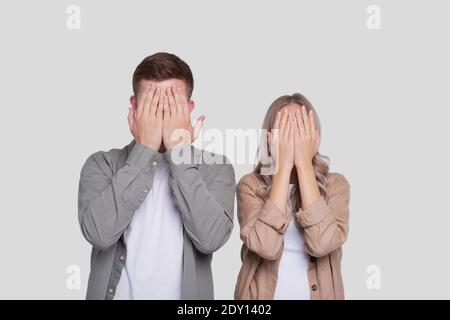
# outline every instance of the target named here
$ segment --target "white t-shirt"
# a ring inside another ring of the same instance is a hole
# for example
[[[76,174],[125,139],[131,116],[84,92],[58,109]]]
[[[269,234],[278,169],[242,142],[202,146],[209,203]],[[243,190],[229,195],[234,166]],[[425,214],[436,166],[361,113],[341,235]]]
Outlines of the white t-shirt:
[[[182,285],[183,245],[183,226],[180,214],[174,203],[169,184],[169,167],[165,160],[161,159],[156,166],[152,187],[146,198],[136,211],[130,224],[124,234],[124,238],[127,250],[126,262],[121,274],[114,299],[181,299]]]
[[[276,300],[310,300],[310,290],[308,280],[308,274],[309,256],[305,249],[304,244],[303,231],[301,227],[296,224],[295,216],[293,216],[286,231],[284,235],[284,247],[278,271],[278,278],[274,298]],[[290,201],[288,201],[288,209],[292,215],[294,215]],[[290,183],[289,188],[289,194],[294,185]]]

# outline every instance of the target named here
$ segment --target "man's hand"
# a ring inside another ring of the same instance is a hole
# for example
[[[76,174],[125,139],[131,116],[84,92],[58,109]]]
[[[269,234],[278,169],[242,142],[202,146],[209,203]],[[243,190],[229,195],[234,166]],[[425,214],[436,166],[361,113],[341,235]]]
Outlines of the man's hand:
[[[164,112],[163,121],[163,143],[166,149],[169,150],[179,144],[190,144],[197,138],[203,124],[204,116],[198,118],[194,127],[192,126],[190,118],[190,111],[188,107],[188,101],[185,95],[179,87],[175,88],[170,87],[166,89],[166,93],[163,100],[163,108]]]
[[[161,145],[162,138],[163,111],[161,89],[154,86],[149,85],[145,91],[140,95],[137,106],[137,111],[132,107],[129,109],[128,120],[130,130],[136,142],[137,143],[145,145],[153,150],[158,151]]]
[[[319,150],[320,138],[318,131],[316,128],[314,114],[311,109],[308,116],[305,106],[301,106],[301,110],[296,111],[295,131],[294,138],[295,149],[294,162],[297,169],[301,168],[312,163],[312,159]]]

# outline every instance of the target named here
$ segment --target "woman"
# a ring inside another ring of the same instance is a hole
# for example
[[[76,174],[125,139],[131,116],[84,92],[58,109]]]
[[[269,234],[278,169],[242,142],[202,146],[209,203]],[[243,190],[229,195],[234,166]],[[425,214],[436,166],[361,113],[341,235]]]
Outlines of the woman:
[[[235,291],[235,299],[344,299],[344,294],[341,270],[342,245],[347,238],[349,218],[349,183],[342,174],[329,172],[327,158],[319,154],[320,134],[320,124],[313,106],[303,95],[297,93],[291,96],[283,96],[275,100],[270,107],[264,119],[263,130],[267,135],[259,150],[259,162],[254,171],[241,179],[237,187],[238,213],[240,228],[240,235],[243,242],[241,253],[242,265],[238,278]]]

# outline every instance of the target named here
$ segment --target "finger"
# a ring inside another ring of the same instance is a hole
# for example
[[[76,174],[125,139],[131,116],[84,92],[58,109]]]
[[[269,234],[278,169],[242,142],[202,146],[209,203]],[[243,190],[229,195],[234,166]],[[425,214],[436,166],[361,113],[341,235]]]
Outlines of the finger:
[[[287,119],[288,119],[288,115],[287,110],[284,110],[282,113],[281,119],[280,122],[280,128],[279,128],[281,132],[283,132],[285,128]]]
[[[175,102],[176,103],[169,104],[170,111],[171,115],[171,117],[177,117],[178,115],[178,107],[176,99],[176,92],[174,88],[172,87],[171,86],[170,90],[172,94],[173,98],[173,99]]]
[[[268,130],[268,135],[270,131],[270,133],[273,143],[275,143],[278,139],[280,132],[281,119],[283,114],[282,111],[278,111],[275,119],[274,124],[272,129]]]
[[[289,113],[286,121],[285,129],[283,131],[283,137],[284,139],[288,139],[291,127],[291,123],[292,123],[290,114]]]
[[[140,96],[138,99],[137,109],[137,113],[136,116],[140,117],[143,111],[143,106],[144,108],[145,101],[150,92],[152,92],[154,89],[152,85],[148,85],[144,91]]]
[[[164,117],[164,121],[166,122],[170,120],[171,114],[171,110],[169,105],[169,101],[168,98],[165,98],[162,102]]]
[[[167,104],[168,104],[167,96],[166,96],[162,94],[160,97],[158,104],[158,108],[161,108],[163,111],[164,113],[164,105]]]
[[[175,88],[172,88],[173,93],[175,101],[176,108],[180,108],[178,107],[181,106],[181,100],[179,95],[178,92],[177,88],[173,87]]]
[[[156,118],[160,121],[164,120],[163,119],[163,110],[164,108],[163,103],[158,103],[156,110]]]
[[[155,117],[156,117],[157,113],[158,113],[158,109],[162,109],[163,107],[164,96],[166,95],[166,89],[164,88],[158,88],[159,90],[159,94],[154,96],[149,110],[149,114]]]
[[[132,106],[131,108],[130,106],[128,115],[127,117],[130,130],[132,130],[134,124],[135,118],[135,112]]]
[[[148,101],[149,103],[147,107],[147,115],[152,114],[150,115],[155,115],[158,104],[162,95],[162,90],[159,86],[158,88],[155,88],[155,92],[152,98]]]
[[[178,99],[177,105],[179,114],[185,118],[189,116],[188,107],[188,103],[187,98],[180,87],[177,87],[176,90],[177,95]]]
[[[196,122],[193,129],[193,136],[192,141],[195,141],[197,138],[202,128],[205,117],[206,116],[200,116],[196,121]]]
[[[174,91],[172,87],[169,87],[168,90],[168,101],[169,107],[171,110],[176,109],[176,103],[174,93]]]
[[[156,86],[153,91],[151,89],[148,93],[144,102],[142,111],[142,115],[148,115],[150,111],[152,101],[155,95]]]
[[[307,113],[306,108],[305,106],[302,106],[302,116],[303,124],[305,129],[305,133],[308,134],[310,134],[311,133],[310,128],[309,118]]]
[[[301,136],[304,136],[305,134],[305,129],[303,125],[302,114],[299,110],[296,114],[297,125]]]
[[[295,129],[295,121],[294,117],[291,117],[289,125],[288,138],[289,141],[293,141]]]
[[[294,119],[294,123],[295,133],[296,135],[300,135],[300,128],[299,121],[300,111],[298,110],[295,111]]]
[[[279,110],[276,115],[273,127],[273,129],[279,129],[280,121],[281,117],[281,113]]]
[[[315,116],[313,111],[311,108],[309,111],[309,121],[311,133],[314,133],[315,135],[316,131]]]

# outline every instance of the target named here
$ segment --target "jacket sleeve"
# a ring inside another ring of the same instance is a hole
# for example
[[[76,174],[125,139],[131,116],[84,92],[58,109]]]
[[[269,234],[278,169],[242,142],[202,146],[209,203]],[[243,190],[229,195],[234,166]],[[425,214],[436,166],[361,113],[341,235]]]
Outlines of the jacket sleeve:
[[[222,164],[208,164],[208,170],[212,170],[212,178],[206,183],[199,171],[199,166],[193,161],[189,161],[193,163],[178,163],[173,161],[172,157],[174,150],[165,153],[164,156],[168,162],[171,174],[170,180],[170,184],[176,204],[180,212],[185,230],[194,245],[201,253],[209,254],[219,249],[228,239],[231,233],[233,226],[234,200],[236,184],[235,179],[234,170],[231,164],[226,161]],[[187,150],[193,154],[199,150],[189,145]]]
[[[252,182],[253,177],[247,175],[242,178],[237,187],[238,217],[240,225],[240,237],[248,249],[263,258],[269,260],[276,260],[281,256],[282,250],[283,236],[288,226],[290,220],[290,216],[280,210],[269,200],[265,201],[256,195],[254,189],[256,184]]]
[[[89,157],[82,168],[79,185],[78,200],[78,216],[81,229],[84,236],[94,247],[100,250],[105,250],[118,241],[132,219],[134,212],[144,200],[152,185],[155,161],[157,152],[141,144],[135,144],[126,161],[125,165],[114,173],[110,155],[105,152],[97,152]]]
[[[350,187],[349,183],[343,175],[335,172],[329,179],[328,196],[328,202],[326,202],[322,195],[306,209],[301,209],[296,213],[296,217],[299,223],[304,229],[305,248],[310,255],[316,257],[321,257],[327,255],[336,250],[344,243],[347,238],[349,226],[349,209]]]

